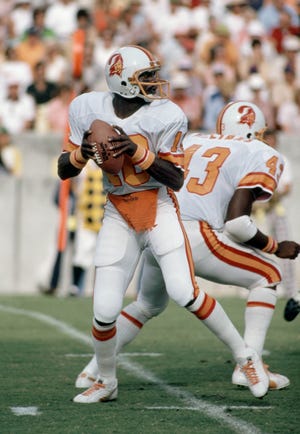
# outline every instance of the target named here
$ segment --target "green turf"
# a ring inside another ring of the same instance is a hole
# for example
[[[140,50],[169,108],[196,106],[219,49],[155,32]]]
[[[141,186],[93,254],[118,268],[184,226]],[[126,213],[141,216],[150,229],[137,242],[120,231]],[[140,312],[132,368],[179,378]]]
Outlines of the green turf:
[[[255,399],[247,389],[239,389],[231,384],[230,379],[234,365],[229,351],[195,318],[172,303],[163,314],[146,325],[136,340],[123,351],[134,352],[160,353],[157,357],[130,357],[122,355],[118,369],[119,385],[119,396],[117,401],[103,404],[80,405],[72,402],[72,398],[77,392],[74,386],[76,376],[89,358],[86,354],[91,352],[91,347],[82,341],[70,337],[54,326],[28,316],[0,310],[1,357],[0,434],[40,434],[44,433],[71,434],[99,433],[112,434],[187,434],[192,433],[215,434],[244,433],[274,433],[283,434],[299,432],[299,339],[299,318],[290,323],[283,321],[282,313],[285,301],[279,300],[266,343],[266,348],[271,354],[264,359],[273,369],[282,372],[291,379],[291,386],[286,390],[270,392],[263,400]],[[92,306],[91,299],[67,299],[37,296],[0,296],[0,305],[42,313],[63,322],[88,335],[90,331]],[[219,300],[241,332],[243,327],[243,312],[245,301],[240,299],[226,298]],[[17,416],[12,412],[11,407],[38,407],[39,414],[35,416]],[[135,366],[139,375],[131,371]]]

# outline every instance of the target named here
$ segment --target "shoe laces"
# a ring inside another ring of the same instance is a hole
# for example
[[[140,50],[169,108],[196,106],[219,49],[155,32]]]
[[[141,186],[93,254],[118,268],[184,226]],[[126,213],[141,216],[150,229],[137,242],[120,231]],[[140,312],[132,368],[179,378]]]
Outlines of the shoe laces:
[[[95,382],[89,389],[87,389],[84,393],[83,391],[83,395],[88,396],[102,388],[105,388],[105,385],[100,381]]]
[[[251,385],[255,385],[259,382],[259,378],[256,369],[255,369],[253,360],[250,357],[247,362],[244,366],[241,367],[241,370],[244,374],[250,383]]]

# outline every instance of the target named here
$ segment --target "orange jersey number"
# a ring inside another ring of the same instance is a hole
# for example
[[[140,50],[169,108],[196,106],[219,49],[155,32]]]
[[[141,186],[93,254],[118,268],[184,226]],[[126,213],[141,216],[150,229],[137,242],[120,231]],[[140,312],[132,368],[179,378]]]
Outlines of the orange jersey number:
[[[209,149],[202,154],[202,158],[203,157],[209,158],[216,157],[208,162],[205,170],[206,174],[205,178],[203,182],[199,182],[199,178],[191,177],[187,184],[187,190],[192,193],[200,195],[204,195],[210,193],[213,189],[219,174],[220,169],[227,158],[230,154],[230,149],[222,147],[216,147]],[[188,164],[192,158],[192,154],[200,147],[194,145],[189,148],[185,151],[190,158],[185,158],[185,162]],[[188,166],[184,168],[188,171]]]

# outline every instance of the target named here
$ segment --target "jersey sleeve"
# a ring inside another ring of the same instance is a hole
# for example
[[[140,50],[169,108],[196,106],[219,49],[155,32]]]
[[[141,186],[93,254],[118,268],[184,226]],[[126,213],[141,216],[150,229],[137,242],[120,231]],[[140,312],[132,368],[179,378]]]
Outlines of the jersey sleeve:
[[[79,109],[82,104],[82,99],[85,95],[80,95],[72,100],[72,101],[69,108],[69,130],[70,128],[69,139],[72,145],[80,146],[81,144],[84,131],[84,128],[81,126],[80,121]]]
[[[183,148],[182,141],[187,132],[187,120],[185,115],[178,106],[178,110],[174,110],[174,114],[169,112],[169,118],[172,120],[165,124],[158,139],[158,156],[163,159],[171,162],[178,167],[183,169],[184,161],[184,153]]]
[[[270,147],[267,147],[266,149],[252,154],[247,163],[246,168],[239,181],[237,188],[248,188],[252,189],[257,188],[261,188],[261,193],[256,199],[260,201],[266,201],[270,199],[276,189],[284,167],[284,161],[282,155]]]

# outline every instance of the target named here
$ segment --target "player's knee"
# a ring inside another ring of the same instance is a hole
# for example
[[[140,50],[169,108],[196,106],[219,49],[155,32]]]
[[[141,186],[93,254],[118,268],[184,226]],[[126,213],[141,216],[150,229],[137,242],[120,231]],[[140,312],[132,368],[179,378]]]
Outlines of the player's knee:
[[[157,316],[163,312],[166,308],[168,303],[169,297],[167,296],[165,297],[160,299],[159,302],[153,303],[148,301],[146,302],[143,300],[138,300],[136,303],[137,307],[146,317],[150,319],[151,318]]]
[[[120,312],[122,307],[122,303],[112,299],[113,300],[106,298],[108,297],[103,296],[100,300],[95,300],[94,303],[94,316],[97,321],[97,322],[102,323],[109,324],[115,322]]]

